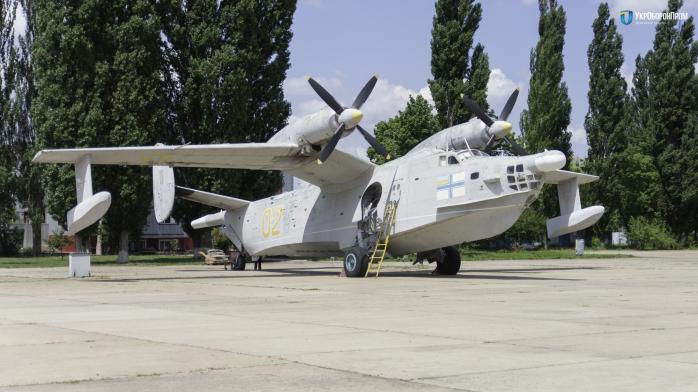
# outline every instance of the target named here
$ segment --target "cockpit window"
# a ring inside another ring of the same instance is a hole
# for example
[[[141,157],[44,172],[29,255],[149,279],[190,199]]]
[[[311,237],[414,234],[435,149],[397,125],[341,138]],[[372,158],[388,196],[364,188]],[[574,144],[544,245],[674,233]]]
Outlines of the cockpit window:
[[[508,166],[507,169],[507,173],[510,174],[514,174],[514,166]]]
[[[516,167],[516,171],[518,172],[522,172],[524,171],[523,164],[518,164]]]

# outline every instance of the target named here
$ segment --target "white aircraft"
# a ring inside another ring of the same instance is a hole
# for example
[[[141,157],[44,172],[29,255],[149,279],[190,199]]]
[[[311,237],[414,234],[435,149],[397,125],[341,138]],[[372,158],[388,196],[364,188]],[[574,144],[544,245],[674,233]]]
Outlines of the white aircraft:
[[[554,237],[586,228],[597,222],[605,210],[601,205],[581,209],[579,185],[597,180],[596,176],[560,170],[566,163],[565,155],[558,151],[546,151],[529,155],[510,138],[512,124],[506,121],[519,93],[514,91],[497,120],[493,120],[473,101],[464,96],[465,103],[477,117],[467,122],[445,129],[424,140],[403,157],[378,165],[334,148],[339,140],[357,129],[380,154],[386,150],[359,124],[363,116],[360,110],[376,83],[377,77],[372,77],[349,107],[343,106],[312,78],[308,79],[311,86],[331,109],[309,115],[285,127],[265,143],[64,149],[40,151],[34,158],[35,163],[72,163],[76,169],[77,205],[67,213],[68,233],[76,233],[100,219],[109,208],[112,196],[107,192],[92,193],[91,164],[144,165],[153,167],[154,210],[158,221],[167,220],[176,197],[220,208],[220,212],[204,216],[191,222],[195,229],[219,226],[242,254],[235,267],[242,270],[249,258],[273,255],[304,256],[344,256],[344,270],[348,276],[365,276],[368,267],[387,253],[394,256],[417,253],[418,259],[437,263],[436,273],[455,274],[460,270],[460,256],[454,245],[498,235],[512,226],[525,208],[537,198],[544,184],[557,184],[561,216],[547,220],[548,237]],[[173,167],[195,167],[270,170],[280,170],[308,182],[311,186],[255,201],[249,201],[174,185]],[[503,141],[510,143],[519,156],[491,150]]]

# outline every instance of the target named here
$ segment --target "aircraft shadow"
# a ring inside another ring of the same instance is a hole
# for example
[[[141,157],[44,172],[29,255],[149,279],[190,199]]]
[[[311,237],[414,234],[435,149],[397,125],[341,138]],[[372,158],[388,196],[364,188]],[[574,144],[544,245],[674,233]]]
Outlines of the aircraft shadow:
[[[292,276],[296,277],[317,276],[338,276],[341,267],[330,266],[332,267],[321,267],[275,268],[259,271],[248,271],[244,272],[220,270],[220,274],[200,276],[177,276],[109,279],[95,279],[94,282],[125,282],[158,281],[195,280],[222,279],[240,279],[264,277],[266,279],[272,279]],[[579,281],[585,279],[559,278],[552,278],[532,276],[499,275],[503,273],[519,273],[528,274],[537,272],[594,269],[605,269],[594,267],[563,267],[559,268],[533,268],[511,269],[491,269],[463,270],[457,275],[446,276],[442,275],[432,275],[431,270],[411,271],[382,271],[379,277],[388,279],[395,277],[442,279],[458,279],[471,280],[475,279],[508,280],[557,281]],[[211,272],[207,269],[181,269],[176,272]]]

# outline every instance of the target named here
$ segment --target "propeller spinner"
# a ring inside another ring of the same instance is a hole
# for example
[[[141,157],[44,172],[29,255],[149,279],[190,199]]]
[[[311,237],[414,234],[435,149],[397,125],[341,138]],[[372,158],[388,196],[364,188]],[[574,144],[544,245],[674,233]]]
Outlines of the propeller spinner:
[[[344,107],[326,90],[316,81],[310,77],[308,79],[309,84],[318,95],[337,115],[338,126],[333,135],[322,150],[319,157],[319,163],[325,162],[334,150],[339,140],[344,132],[356,128],[362,135],[367,142],[381,155],[386,156],[387,152],[377,139],[358,124],[363,118],[363,114],[360,109],[370,95],[377,82],[377,77],[373,76],[363,87],[355,99],[351,107]]]
[[[511,123],[506,121],[511,112],[519,94],[519,90],[517,87],[513,92],[508,99],[497,120],[490,118],[482,108],[478,104],[464,94],[463,99],[465,104],[475,115],[479,119],[484,122],[487,127],[487,132],[490,138],[485,148],[486,152],[490,150],[498,139],[502,139],[509,143],[518,155],[528,155],[525,149],[515,142],[514,138],[509,136],[513,127]]]

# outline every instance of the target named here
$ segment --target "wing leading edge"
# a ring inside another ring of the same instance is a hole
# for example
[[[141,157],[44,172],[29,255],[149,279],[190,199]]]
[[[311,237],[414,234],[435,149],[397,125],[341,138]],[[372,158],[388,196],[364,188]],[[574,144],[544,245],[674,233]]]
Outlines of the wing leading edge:
[[[235,144],[129,147],[86,148],[43,150],[37,153],[33,160],[34,164],[65,163],[74,164],[83,157],[90,156],[92,164],[103,165],[138,165],[143,166],[166,165],[176,167],[194,167],[263,170],[280,170],[320,187],[343,184],[356,178],[374,167],[370,162],[338,150],[323,165],[317,165],[317,156],[304,156],[300,154],[300,148],[292,143],[241,143]]]

